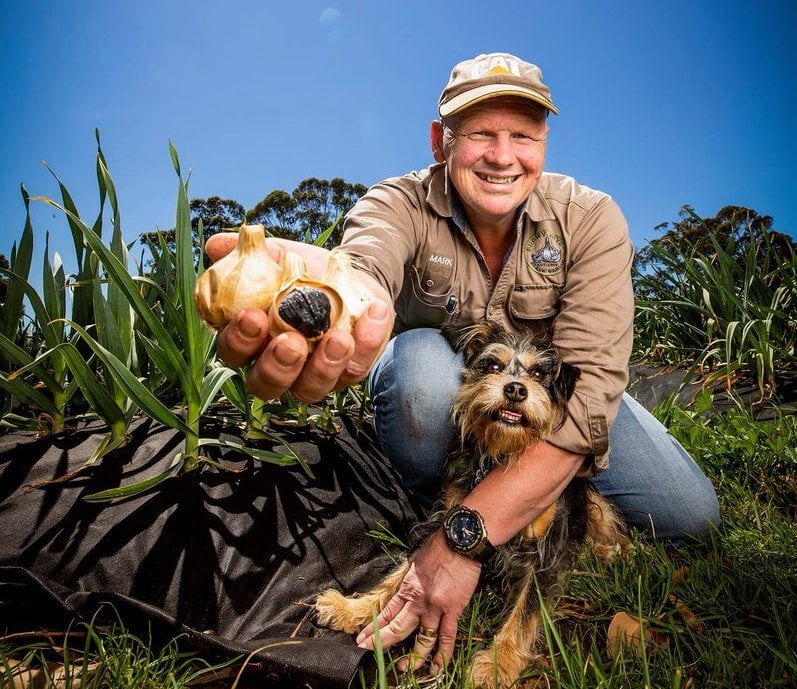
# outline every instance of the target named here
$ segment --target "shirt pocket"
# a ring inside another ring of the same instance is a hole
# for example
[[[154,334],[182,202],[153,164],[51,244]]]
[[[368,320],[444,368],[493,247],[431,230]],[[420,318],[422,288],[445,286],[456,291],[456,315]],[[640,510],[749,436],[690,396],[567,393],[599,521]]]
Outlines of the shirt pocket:
[[[439,271],[426,269],[422,275],[416,266],[410,266],[410,281],[412,289],[412,294],[407,307],[407,322],[412,327],[431,327],[441,325],[459,310],[459,301],[451,278],[450,271]]]
[[[514,327],[523,328],[543,329],[547,333],[559,309],[559,303],[560,287],[554,284],[516,284],[511,293],[509,304],[509,315]]]

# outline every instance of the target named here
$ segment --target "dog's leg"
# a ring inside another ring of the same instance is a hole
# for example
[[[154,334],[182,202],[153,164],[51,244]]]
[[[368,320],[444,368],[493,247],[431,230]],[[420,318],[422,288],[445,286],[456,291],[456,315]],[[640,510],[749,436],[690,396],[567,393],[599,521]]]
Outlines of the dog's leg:
[[[317,619],[321,625],[351,634],[357,633],[372,621],[372,609],[376,608],[377,615],[394,595],[398,589],[409,567],[409,563],[405,561],[390,573],[372,590],[364,594],[346,597],[336,590],[330,589],[321,593],[316,600],[315,606]]]
[[[490,647],[480,651],[475,655],[471,668],[471,675],[475,689],[509,688],[516,681],[523,670],[532,663],[535,657],[534,648],[538,637],[541,621],[533,572],[529,572],[525,577],[517,599]]]
[[[620,554],[627,554],[630,550],[630,541],[626,533],[626,529],[622,520],[614,506],[595,490],[587,490],[587,521],[586,532],[587,540],[595,553],[604,561],[609,561]]]

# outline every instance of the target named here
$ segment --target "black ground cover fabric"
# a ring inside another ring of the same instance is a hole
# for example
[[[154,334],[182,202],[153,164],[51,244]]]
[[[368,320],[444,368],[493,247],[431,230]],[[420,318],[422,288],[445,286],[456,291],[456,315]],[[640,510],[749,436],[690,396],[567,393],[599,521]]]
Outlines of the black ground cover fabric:
[[[320,590],[331,586],[347,591],[362,590],[376,582],[390,564],[377,541],[366,534],[380,524],[401,537],[420,514],[400,488],[397,478],[367,437],[347,421],[336,437],[311,428],[286,430],[285,437],[307,459],[315,478],[308,477],[299,466],[283,467],[225,457],[241,474],[204,466],[200,471],[172,477],[148,493],[115,503],[88,503],[81,498],[98,491],[137,481],[163,471],[183,445],[178,433],[143,419],[133,425],[129,444],[70,481],[31,489],[30,484],[58,477],[82,464],[102,437],[97,426],[42,439],[28,433],[0,436],[0,632],[68,622],[73,613],[87,620],[108,600],[127,626],[151,628],[156,637],[182,631],[190,643],[203,652],[228,657],[263,647],[250,667],[280,686],[346,687],[364,656],[349,637],[316,627],[306,606]],[[106,606],[100,619],[110,621],[114,613]]]

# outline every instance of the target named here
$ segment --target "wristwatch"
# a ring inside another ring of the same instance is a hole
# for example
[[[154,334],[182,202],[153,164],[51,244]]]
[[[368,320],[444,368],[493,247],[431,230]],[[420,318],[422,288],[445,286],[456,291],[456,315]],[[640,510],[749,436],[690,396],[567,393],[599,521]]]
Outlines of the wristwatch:
[[[489,542],[483,518],[479,512],[459,504],[451,508],[446,515],[443,524],[445,536],[449,547],[482,563],[486,562],[496,551],[495,547]]]

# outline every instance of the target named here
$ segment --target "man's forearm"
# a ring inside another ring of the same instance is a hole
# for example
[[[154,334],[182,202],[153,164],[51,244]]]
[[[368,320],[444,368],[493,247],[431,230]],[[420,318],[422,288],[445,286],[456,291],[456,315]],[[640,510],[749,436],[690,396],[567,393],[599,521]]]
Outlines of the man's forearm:
[[[584,457],[562,449],[543,440],[526,448],[520,457],[506,468],[494,467],[463,501],[464,505],[480,512],[484,519],[489,538],[493,545],[500,545],[507,542],[542,513],[557,498],[581,467]]]

